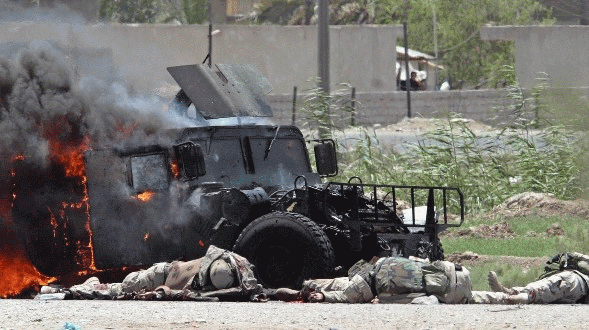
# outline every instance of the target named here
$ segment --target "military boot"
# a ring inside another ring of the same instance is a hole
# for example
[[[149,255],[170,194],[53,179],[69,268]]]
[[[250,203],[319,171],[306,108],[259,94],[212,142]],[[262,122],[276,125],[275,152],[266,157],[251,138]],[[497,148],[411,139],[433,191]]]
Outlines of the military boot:
[[[280,288],[276,290],[276,296],[278,300],[285,301],[295,301],[302,300],[303,298],[300,291],[294,290],[287,288]]]
[[[509,295],[516,295],[520,293],[512,288],[507,288],[501,284],[498,280],[496,273],[492,271],[490,271],[488,275],[488,282],[491,289],[496,292],[501,292],[505,293]]]

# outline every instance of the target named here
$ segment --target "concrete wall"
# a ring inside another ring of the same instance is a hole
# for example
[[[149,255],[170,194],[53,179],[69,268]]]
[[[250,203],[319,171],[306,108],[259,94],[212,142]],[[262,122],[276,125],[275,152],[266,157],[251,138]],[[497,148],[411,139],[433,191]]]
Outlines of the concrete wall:
[[[481,27],[481,38],[485,40],[515,40],[516,52],[516,70],[518,79],[524,88],[530,88],[537,84],[539,78],[550,77],[550,84],[554,87],[584,87],[589,86],[589,26],[503,26],[499,27]]]
[[[112,58],[112,71],[116,70],[133,89],[146,92],[157,90],[170,97],[179,89],[165,69],[170,66],[203,62],[208,50],[208,26],[181,25],[94,25],[90,26],[66,24],[0,23],[0,46],[10,43],[21,43],[33,40],[53,40],[78,57],[93,53],[79,50],[96,49],[95,58],[87,58],[85,64],[99,63],[96,70],[104,70],[109,62],[107,57]],[[213,63],[254,63],[275,87],[268,99],[274,110],[276,123],[290,124],[292,115],[292,93],[294,85],[298,87],[299,95],[297,102],[298,110],[302,106],[304,90],[316,85],[309,81],[317,73],[317,31],[315,26],[252,26],[216,25],[213,46]],[[331,26],[330,31],[331,72],[332,92],[339,89],[338,83],[347,83],[357,89],[356,122],[365,125],[379,124],[386,125],[398,122],[407,115],[406,92],[395,91],[395,54],[396,40],[403,34],[400,26]],[[516,40],[517,54],[516,63],[519,80],[531,87],[536,72],[548,72],[553,79],[563,73],[563,78],[587,86],[589,64],[586,56],[589,45],[589,27],[495,27],[482,29],[480,33],[490,39],[510,38]],[[474,91],[459,90],[446,92],[424,91],[411,93],[412,117],[439,117],[451,112],[461,113],[463,117],[491,124],[506,118],[497,118],[496,108],[506,109],[511,102],[504,92],[495,90],[480,90]],[[299,110],[298,121],[303,118]]]
[[[491,125],[508,120],[507,110],[513,102],[508,96],[506,91],[496,90],[454,90],[445,92],[423,91],[411,93],[411,111],[412,117],[420,117],[429,118],[444,117],[451,113],[459,113],[464,118],[480,121]],[[365,93],[361,92],[356,94],[356,107],[357,114],[354,118],[357,124],[366,125],[372,125],[376,124],[385,125],[396,123],[407,116],[407,92],[379,92]],[[282,95],[270,95],[267,99],[274,111],[274,121],[278,124],[292,124],[293,94]],[[295,124],[299,125],[303,123],[305,119],[301,109],[305,96],[299,94],[296,101]],[[335,120],[341,125],[350,123],[349,115],[342,116],[338,115]],[[340,97],[347,102],[351,97],[351,93]]]
[[[192,25],[83,25],[40,23],[0,23],[0,43],[40,40],[52,40],[69,49],[84,48],[101,48],[112,49],[113,61],[127,83],[137,90],[148,91],[175,84],[166,70],[167,66],[202,63],[208,51],[208,26]],[[317,26],[270,26],[215,25],[214,29],[219,31],[213,36],[213,63],[250,63],[256,65],[269,80],[273,87],[273,93],[289,93],[295,85],[301,88],[315,86],[309,81],[317,76]],[[400,26],[363,26],[330,26],[331,82],[334,87],[339,83],[349,83],[362,91],[389,91],[395,89],[395,50],[397,37],[403,33]]]

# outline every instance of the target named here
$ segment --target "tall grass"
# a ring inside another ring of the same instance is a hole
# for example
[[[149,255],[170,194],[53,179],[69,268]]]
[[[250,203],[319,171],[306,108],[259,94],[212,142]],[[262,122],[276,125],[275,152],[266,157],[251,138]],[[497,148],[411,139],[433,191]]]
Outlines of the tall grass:
[[[550,81],[542,80],[540,84],[528,92],[516,85],[508,87],[507,94],[512,106],[498,110],[498,116],[510,118],[494,132],[481,134],[472,130],[465,119],[453,113],[441,120],[434,130],[420,135],[417,143],[409,146],[408,151],[397,153],[383,145],[375,131],[365,127],[360,128],[360,136],[353,145],[339,150],[340,173],[336,180],[345,181],[356,175],[366,183],[459,187],[464,194],[467,211],[471,213],[467,220],[469,226],[486,223],[488,219],[476,215],[494,207],[513,195],[528,191],[553,194],[556,198],[569,200],[587,196],[589,181],[589,156],[587,138],[589,103],[586,95],[580,92],[547,89]],[[572,216],[554,217],[539,216],[507,220],[516,234],[513,238],[441,237],[445,253],[471,251],[483,255],[533,257],[547,257],[567,251],[589,251],[589,230],[584,219]],[[525,284],[533,281],[544,271],[540,266],[529,269],[495,260],[470,266],[474,290],[487,290],[487,273],[491,270],[496,271],[501,281],[508,286]],[[345,127],[336,127],[331,119],[338,113],[346,113],[350,110],[342,110],[324,96],[308,98],[309,129],[320,123],[337,139]],[[565,233],[563,236],[549,236],[544,232],[555,222],[559,222]],[[513,68],[507,68],[507,74],[513,74]],[[323,116],[327,109],[331,116]],[[318,99],[320,104],[312,106]]]
[[[350,88],[348,84],[341,84],[338,90],[331,93],[327,93],[320,88],[312,88],[307,90],[303,103],[303,115],[305,119],[304,128],[310,131],[311,138],[322,139],[327,139],[332,138],[336,130],[341,130],[341,127],[336,124],[336,121],[341,122],[350,122],[353,110],[350,105],[350,101],[346,97]],[[338,120],[339,117],[343,120]]]
[[[463,191],[468,212],[477,212],[489,210],[515,194],[529,191],[552,194],[559,199],[574,199],[582,196],[586,189],[581,185],[585,151],[584,134],[574,131],[571,126],[558,120],[558,114],[547,100],[545,86],[539,85],[529,93],[516,86],[510,87],[509,93],[513,106],[506,109],[510,121],[492,133],[481,134],[472,130],[467,121],[456,114],[450,114],[433,130],[420,135],[417,143],[408,146],[408,151],[400,154],[384,147],[380,142],[376,133],[368,128],[361,128],[361,137],[349,148],[340,150],[340,175],[337,179],[343,181],[355,175],[369,183],[458,187]],[[316,91],[306,100],[304,111],[307,115],[309,126],[318,125],[320,136],[343,136],[335,133],[344,127],[335,127],[331,118],[338,113],[350,111],[338,108],[331,98]],[[576,100],[582,103],[583,98]]]

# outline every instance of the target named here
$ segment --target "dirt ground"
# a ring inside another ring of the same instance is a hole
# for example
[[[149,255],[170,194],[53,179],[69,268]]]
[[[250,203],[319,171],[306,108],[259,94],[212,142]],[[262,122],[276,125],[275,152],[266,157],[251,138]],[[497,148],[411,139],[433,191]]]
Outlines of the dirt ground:
[[[443,305],[366,304],[292,303],[278,302],[256,303],[202,302],[124,301],[84,301],[80,300],[48,301],[4,299],[0,301],[0,329],[69,329],[73,330],[108,329],[245,329],[249,330],[274,329],[296,330],[303,329],[341,330],[354,329],[568,329],[586,329],[589,322],[589,305]]]
[[[551,328],[586,329],[589,322],[589,305],[510,306],[490,305],[455,305],[321,304],[272,302],[262,303],[121,301],[43,301],[27,299],[0,299],[0,329],[67,329],[68,324],[71,329],[134,329],[155,328],[178,329],[331,329],[336,330],[366,328],[383,329],[495,329],[528,328],[546,329]],[[459,229],[447,235],[509,238],[516,234],[503,219],[535,214],[548,215],[570,214],[589,218],[589,201],[560,201],[549,195],[529,192],[514,196],[484,215],[491,224]],[[506,256],[487,256],[466,252],[447,255],[447,260],[469,266],[495,261],[513,264],[525,269],[542,267],[547,257],[533,258]],[[374,129],[391,132],[423,132],[435,128],[441,121],[434,119],[413,118],[404,120],[398,124]],[[476,131],[492,131],[491,127],[468,120],[469,127]],[[563,235],[562,229],[556,223],[542,235]]]
[[[589,218],[589,201],[585,200],[565,201],[559,200],[547,194],[528,192],[513,196],[482,216],[492,222],[498,220],[502,221],[489,225],[482,225],[474,227],[462,228],[450,233],[444,233],[444,235],[456,237],[463,236],[471,236],[485,238],[508,238],[516,235],[504,219],[514,217],[523,217],[533,215],[553,216],[562,215],[575,215],[584,218]],[[546,261],[546,257],[532,258],[508,256],[492,256],[478,255],[471,252],[448,254],[445,259],[453,262],[463,264],[467,267],[492,261],[496,261],[517,265],[523,269],[539,268],[543,266]],[[543,235],[547,236],[564,235],[564,231],[557,222],[555,223],[543,233],[529,233],[529,235]]]
[[[490,225],[482,225],[474,227],[463,227],[451,232],[446,231],[441,234],[456,237],[464,236],[504,238],[509,238],[515,236],[514,232],[504,220],[513,217],[524,217],[534,215],[552,216],[567,215],[573,215],[589,219],[589,200],[583,200],[565,201],[559,200],[548,194],[528,192],[513,196],[482,216],[489,220]],[[524,268],[537,267],[541,266],[546,262],[546,257],[532,258],[505,256],[490,256],[478,255],[468,252],[445,256],[448,260],[469,266],[492,261],[499,261],[519,265]],[[418,134],[429,132],[441,126],[448,126],[447,119],[425,118],[405,118],[398,123],[386,126],[374,128],[377,133],[394,134],[408,132]],[[472,120],[459,118],[454,120],[464,122],[468,128],[477,134],[491,133],[498,131],[494,127]],[[565,234],[559,223],[555,223],[543,233],[529,233],[529,235],[544,235],[549,236]]]
[[[545,329],[586,329],[589,322],[589,306],[577,304],[517,306],[505,305],[463,305],[333,304],[289,303],[274,301],[263,303],[196,302],[116,301],[44,301],[25,299],[0,299],[0,329],[68,329],[121,329],[165,328],[170,329],[323,329],[338,330],[370,327],[374,329],[506,329],[522,328]],[[553,212],[586,215],[589,210],[584,201],[564,202],[544,194],[527,193],[512,197],[489,213],[489,217],[508,217],[533,213],[549,214]],[[468,266],[491,261],[497,261],[519,265],[522,269],[539,268],[545,263],[546,258],[529,258],[506,256],[485,256],[467,252],[448,255],[447,260]],[[478,235],[486,237],[508,237],[514,233],[504,221],[494,224],[465,229],[464,235]]]
[[[572,215],[584,218],[589,218],[589,201],[585,200],[563,201],[555,198],[548,194],[529,192],[513,196],[490,211],[483,214],[483,218],[489,219],[489,222],[501,221],[490,225],[484,225],[462,228],[452,232],[445,232],[441,234],[452,237],[471,236],[483,238],[507,238],[515,236],[514,232],[504,220],[513,217],[524,217],[533,215],[552,216]],[[561,236],[565,233],[558,223],[555,223],[543,233],[528,233],[532,235]]]
[[[564,201],[559,200],[548,194],[535,193],[531,192],[527,192],[513,196],[508,199],[503,203],[499,205],[485,215],[489,219],[500,217],[517,217],[527,216],[535,214],[550,216],[561,215],[575,215],[580,217],[589,218],[589,201],[585,200]]]

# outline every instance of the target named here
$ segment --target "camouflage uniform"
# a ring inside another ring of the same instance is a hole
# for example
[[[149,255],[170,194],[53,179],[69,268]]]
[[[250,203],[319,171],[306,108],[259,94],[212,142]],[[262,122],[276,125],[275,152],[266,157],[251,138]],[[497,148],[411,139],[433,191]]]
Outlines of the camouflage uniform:
[[[589,256],[574,252],[570,252],[557,255],[547,262],[544,274],[540,276],[540,279],[523,287],[506,288],[499,284],[494,273],[493,284],[490,276],[490,286],[500,292],[483,292],[477,291],[473,292],[473,303],[500,304],[522,303],[527,304],[570,303],[587,303],[589,290],[588,288],[589,280]]]
[[[68,289],[73,298],[84,299],[127,299],[198,300],[202,297],[230,297],[243,296],[248,297],[252,300],[260,300],[259,296],[262,292],[262,286],[258,284],[253,271],[253,267],[248,260],[232,252],[210,245],[205,256],[201,258],[186,262],[178,261],[157,263],[145,270],[129,273],[121,283],[101,284],[97,277],[91,277],[82,284],[73,286]],[[222,290],[218,290],[210,284],[209,271],[212,262],[219,259],[225,260],[236,271],[237,283],[235,288]]]
[[[131,273],[126,276],[121,285],[123,292],[128,293],[138,292],[142,290],[149,291],[153,291],[159,286],[164,284],[169,272],[171,265],[170,263],[163,262],[161,263],[157,263],[145,270],[136,271]]]
[[[515,287],[510,289],[514,291],[510,293],[500,292],[494,292],[472,291],[473,303],[484,304],[511,304],[515,303],[534,304],[565,303],[570,303],[587,302],[587,276],[575,271],[564,271],[539,280],[531,283],[523,287]]]
[[[303,292],[316,291],[322,293],[326,302],[364,303],[370,301],[377,296],[381,302],[407,303],[420,296],[431,295],[435,296],[439,301],[447,303],[465,303],[469,300],[471,287],[469,273],[467,269],[446,261],[437,261],[432,263],[419,261],[398,257],[379,258],[374,265],[367,263],[358,263],[350,269],[349,277],[330,279],[309,280],[303,283]]]

